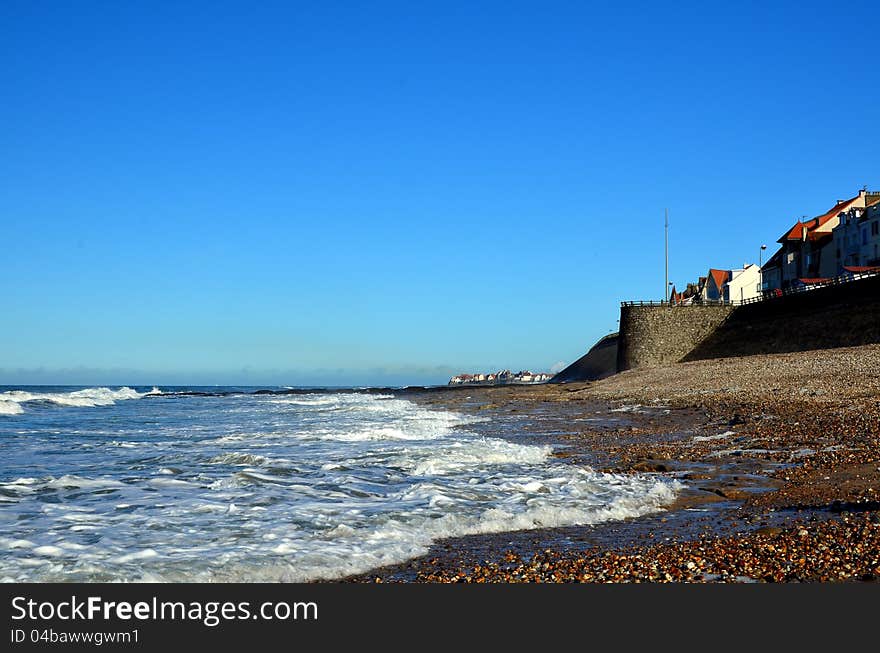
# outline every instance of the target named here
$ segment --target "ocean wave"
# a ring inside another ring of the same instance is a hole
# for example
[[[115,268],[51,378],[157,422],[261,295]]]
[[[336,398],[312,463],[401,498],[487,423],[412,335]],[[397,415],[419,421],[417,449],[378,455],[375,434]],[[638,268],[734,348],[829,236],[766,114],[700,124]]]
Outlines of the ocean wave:
[[[428,511],[443,510],[446,505],[447,512],[438,518],[417,514],[390,519],[371,532],[356,531],[348,535],[341,531],[334,533],[335,537],[323,553],[330,553],[338,548],[346,551],[347,555],[327,555],[287,569],[282,575],[282,580],[299,582],[309,580],[332,579],[403,561],[427,553],[434,542],[449,538],[480,534],[593,524],[639,517],[661,511],[674,500],[680,485],[674,482],[635,477],[617,485],[617,496],[609,501],[566,502],[561,505],[555,503],[551,498],[558,488],[541,500],[534,491],[524,508],[496,504],[477,514],[462,514],[452,508],[454,500],[442,495],[432,495]],[[603,485],[610,475],[593,473],[589,479]],[[539,482],[531,488],[539,489]]]
[[[0,483],[0,580],[29,581],[299,581],[338,577],[422,555],[438,540],[472,534],[586,524],[637,516],[662,509],[675,498],[677,482],[656,475],[616,476],[554,460],[551,446],[491,436],[517,427],[505,424],[471,427],[477,418],[392,397],[362,393],[316,393],[287,397],[303,405],[273,403],[278,397],[236,394],[227,401],[186,400],[138,402],[136,410],[82,412],[82,422],[60,431],[56,414],[29,405],[105,405],[147,396],[130,388],[92,388],[70,392],[24,392],[0,394],[0,399],[29,411],[28,446],[41,446],[42,456],[31,466],[13,438],[0,438],[10,471]],[[21,434],[20,426],[7,419],[5,433]],[[65,413],[76,423],[78,412]]]
[[[29,477],[16,479],[8,482],[0,482],[0,493],[9,496],[16,496],[29,495],[39,491],[50,490],[60,491],[67,490],[105,490],[124,487],[123,483],[114,479],[100,478],[87,478],[69,474],[58,477],[50,477],[39,479]]]
[[[43,487],[54,489],[89,489],[91,490],[113,488],[118,488],[123,486],[122,482],[112,479],[87,478],[69,474],[56,478],[51,478],[43,484]]]
[[[436,541],[471,535],[593,524],[639,517],[663,511],[674,499],[681,486],[679,482],[640,476],[625,477],[585,470],[574,477],[526,480],[509,484],[510,498],[501,502],[497,497],[483,509],[467,509],[449,488],[430,483],[417,484],[402,498],[413,506],[411,510],[388,513],[371,525],[339,522],[319,535],[295,532],[266,538],[266,548],[246,558],[238,558],[221,568],[201,566],[197,569],[151,569],[149,577],[153,581],[176,582],[299,582],[334,579],[405,561],[427,553]]]
[[[14,415],[23,413],[23,404],[32,403],[51,404],[64,407],[90,407],[114,405],[117,401],[137,399],[147,396],[163,394],[156,386],[149,392],[141,393],[127,386],[115,390],[105,387],[97,387],[68,392],[45,393],[16,390],[0,393],[0,415]]]
[[[0,415],[15,415],[23,413],[23,409],[18,402],[7,400],[0,397]]]
[[[290,398],[272,399],[269,403],[284,405],[309,406],[334,406],[339,404],[339,400],[332,396],[321,395],[313,398],[311,397],[306,397],[295,399]]]
[[[242,465],[247,466],[263,466],[269,463],[270,459],[264,456],[258,455],[235,452],[231,452],[216,456],[208,460],[208,464]]]
[[[552,446],[521,445],[494,438],[480,438],[466,443],[455,442],[441,448],[432,448],[426,458],[420,459],[410,453],[396,464],[418,476],[441,476],[469,470],[477,470],[484,467],[510,464],[525,465],[537,465],[546,461],[552,453]]]

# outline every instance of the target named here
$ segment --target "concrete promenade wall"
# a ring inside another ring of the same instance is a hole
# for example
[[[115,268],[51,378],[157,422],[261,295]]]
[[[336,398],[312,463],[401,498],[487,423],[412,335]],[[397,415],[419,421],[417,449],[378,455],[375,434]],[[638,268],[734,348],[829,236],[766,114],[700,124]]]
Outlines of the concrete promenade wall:
[[[834,286],[820,287],[809,291],[733,308],[728,306],[622,306],[617,360],[618,370],[655,367],[680,361],[855,346],[880,342],[880,275]]]
[[[688,360],[824,349],[880,343],[880,275],[834,286],[822,287],[805,292],[738,307],[724,323],[683,358]]]
[[[691,352],[706,338],[716,331],[732,312],[732,307],[717,305],[691,306],[655,306],[623,305],[621,310],[617,360],[618,371],[630,369],[656,367],[680,361]]]

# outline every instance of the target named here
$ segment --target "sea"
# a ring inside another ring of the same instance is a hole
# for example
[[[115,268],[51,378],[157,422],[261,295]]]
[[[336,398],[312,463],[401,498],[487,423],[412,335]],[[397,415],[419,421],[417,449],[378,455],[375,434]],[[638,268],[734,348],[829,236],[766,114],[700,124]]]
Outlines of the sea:
[[[337,579],[424,555],[437,540],[468,535],[599,523],[656,513],[676,499],[676,482],[650,475],[616,475],[569,463],[553,455],[554,446],[519,439],[516,425],[426,405],[396,390],[228,387],[0,387],[0,580],[7,582],[296,582]]]

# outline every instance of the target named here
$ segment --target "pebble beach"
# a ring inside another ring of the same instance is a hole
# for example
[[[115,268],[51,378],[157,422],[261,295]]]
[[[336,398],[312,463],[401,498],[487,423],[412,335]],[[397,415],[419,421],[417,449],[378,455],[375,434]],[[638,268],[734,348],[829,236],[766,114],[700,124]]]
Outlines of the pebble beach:
[[[403,565],[375,570],[348,580],[363,582],[806,582],[874,581],[880,578],[880,350],[880,344],[859,347],[688,362],[655,369],[627,371],[597,382],[554,385],[456,388],[410,393],[413,401],[501,420],[516,416],[530,441],[550,443],[559,459],[611,473],[669,476],[680,481],[684,488],[675,504],[662,515],[599,525],[457,538],[437,543],[427,555]],[[593,418],[614,413],[614,421]]]

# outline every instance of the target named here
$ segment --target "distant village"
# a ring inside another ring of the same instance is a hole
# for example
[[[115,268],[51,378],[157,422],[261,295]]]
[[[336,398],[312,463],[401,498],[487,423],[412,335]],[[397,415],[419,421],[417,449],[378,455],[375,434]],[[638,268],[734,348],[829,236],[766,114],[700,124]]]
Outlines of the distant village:
[[[839,201],[827,212],[807,220],[799,220],[782,234],[778,241],[780,248],[762,265],[746,264],[741,268],[729,270],[710,268],[706,274],[680,292],[672,285],[669,304],[716,303],[739,304],[853,279],[863,275],[880,273],[880,192],[869,192],[864,188],[853,198]]]
[[[547,381],[554,375],[546,373],[533,373],[530,371],[521,371],[513,374],[510,370],[505,370],[494,373],[461,374],[454,376],[449,380],[448,385],[489,385],[512,384],[527,384],[542,383]]]

